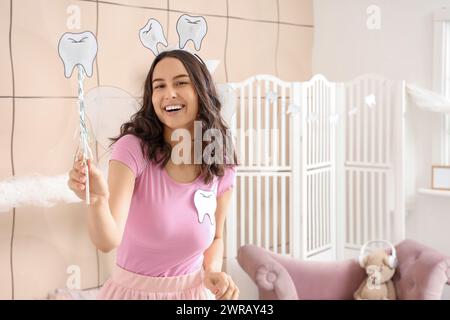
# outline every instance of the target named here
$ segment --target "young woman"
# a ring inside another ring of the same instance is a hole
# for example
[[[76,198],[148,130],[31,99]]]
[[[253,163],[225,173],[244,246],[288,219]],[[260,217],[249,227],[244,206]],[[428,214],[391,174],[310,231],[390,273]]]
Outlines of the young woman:
[[[225,219],[230,207],[235,177],[236,157],[232,148],[225,148],[225,142],[230,143],[226,125],[220,115],[221,106],[210,73],[199,57],[183,50],[164,51],[155,58],[146,79],[142,107],[128,122],[122,125],[119,137],[112,139],[113,143],[107,183],[93,163],[88,159],[91,203],[88,207],[88,225],[90,237],[97,248],[106,253],[118,247],[115,270],[100,291],[99,299],[238,299],[239,290],[229,275],[221,271],[223,252],[223,230]],[[81,199],[85,200],[85,185],[86,179],[81,163],[82,159],[77,159],[70,173],[69,186]],[[218,146],[223,149],[210,148],[211,143],[201,138],[208,130],[220,134]],[[185,147],[180,154],[174,152],[181,141]],[[200,154],[194,146],[201,146]]]

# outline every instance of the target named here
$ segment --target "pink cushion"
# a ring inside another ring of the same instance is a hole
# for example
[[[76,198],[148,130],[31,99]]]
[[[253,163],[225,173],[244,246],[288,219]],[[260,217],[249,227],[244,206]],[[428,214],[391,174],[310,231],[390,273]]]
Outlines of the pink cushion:
[[[408,300],[429,299],[441,299],[442,294],[444,287],[450,280],[450,258],[443,255],[437,251],[411,240],[404,240],[396,247],[399,263],[393,280],[395,285],[398,299]]]

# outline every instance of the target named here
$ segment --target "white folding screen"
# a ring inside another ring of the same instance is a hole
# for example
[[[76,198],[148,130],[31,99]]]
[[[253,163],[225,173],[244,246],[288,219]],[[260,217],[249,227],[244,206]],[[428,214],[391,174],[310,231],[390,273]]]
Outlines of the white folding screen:
[[[301,84],[301,129],[302,135],[301,154],[299,158],[301,164],[300,171],[301,188],[299,189],[301,202],[301,239],[302,249],[299,257],[306,259],[334,259],[336,255],[336,221],[335,198],[335,170],[336,108],[335,84],[329,82],[321,75],[316,75],[309,81]]]
[[[282,81],[272,76],[261,75],[250,78],[243,82],[231,85],[238,97],[235,116],[232,121],[232,127],[236,140],[236,149],[238,157],[237,187],[235,191],[234,212],[233,228],[238,228],[233,241],[234,248],[227,248],[230,255],[235,255],[238,247],[247,244],[255,244],[277,252],[290,254],[291,216],[292,210],[289,201],[292,185],[292,155],[290,139],[291,123],[292,119],[287,112],[292,98],[294,84]]]
[[[227,229],[237,230],[232,239],[227,239],[227,257],[235,257],[239,247],[245,244],[254,244],[276,252],[302,258],[333,258],[335,254],[335,156],[335,125],[332,120],[335,113],[335,85],[319,75],[306,82],[296,82],[288,83],[269,75],[259,75],[250,78],[243,82],[230,84],[238,97],[235,115],[232,122],[232,127],[235,134],[239,165],[234,203],[234,215],[228,220]]]
[[[404,81],[391,81],[375,75],[365,75],[343,85],[343,104],[344,116],[343,129],[344,153],[344,162],[337,165],[343,172],[339,196],[343,197],[344,240],[345,255],[355,255],[347,250],[357,250],[367,241],[373,239],[387,239],[394,243],[403,239],[405,222],[404,208],[403,172],[404,127],[403,123],[404,109]]]
[[[243,82],[230,84],[238,98],[232,123],[239,163],[236,186],[233,202],[233,213],[227,218],[226,231],[226,269],[233,275],[242,273],[236,262],[238,248],[246,244],[254,244],[276,252],[303,259],[326,260],[345,257],[348,250],[358,250],[365,241],[376,238],[381,238],[397,242],[404,238],[403,148],[404,81],[391,81],[375,75],[366,75],[346,83],[332,83],[319,74],[305,82],[286,82],[269,75],[257,75]]]
[[[295,226],[299,224],[299,219],[293,209],[296,204],[293,198],[293,182],[298,179],[293,174],[294,157],[298,152],[292,140],[300,135],[295,133],[300,124],[293,125],[294,121],[299,115],[288,113],[288,109],[294,102],[294,91],[298,90],[298,86],[294,83],[288,83],[269,75],[259,75],[250,78],[243,82],[229,85],[235,90],[237,98],[236,111],[231,124],[236,143],[235,147],[238,157],[237,186],[234,193],[232,214],[227,218],[226,229],[226,268],[236,281],[242,284],[241,297],[253,297],[250,293],[242,291],[251,289],[251,283],[238,266],[236,260],[238,248],[246,244],[254,244],[282,254],[292,255],[295,249],[292,245],[299,242],[295,239],[299,234]]]

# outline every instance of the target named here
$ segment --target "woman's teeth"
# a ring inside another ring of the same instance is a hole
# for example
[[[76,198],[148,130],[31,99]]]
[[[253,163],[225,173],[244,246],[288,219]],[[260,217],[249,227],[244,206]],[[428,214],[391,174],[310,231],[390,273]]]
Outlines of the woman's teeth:
[[[183,105],[169,105],[171,106],[167,106],[163,109],[168,112],[172,112],[180,110],[183,108]]]

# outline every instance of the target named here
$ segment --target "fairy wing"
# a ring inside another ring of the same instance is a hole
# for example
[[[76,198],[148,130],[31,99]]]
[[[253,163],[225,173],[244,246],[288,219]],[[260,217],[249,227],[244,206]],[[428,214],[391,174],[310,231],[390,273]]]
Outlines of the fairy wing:
[[[110,138],[117,137],[120,133],[121,126],[126,122],[130,121],[131,117],[140,109],[140,105],[136,98],[126,91],[117,87],[107,86],[100,86],[92,89],[85,94],[85,104],[86,114],[91,130],[92,135],[97,143],[96,152],[98,159],[98,165],[106,178],[108,175],[108,165],[112,149],[110,146],[111,143]]]
[[[92,89],[85,94],[85,104],[86,114],[90,128],[91,134],[97,143],[96,151],[98,158],[98,165],[106,178],[108,175],[108,166],[111,153],[110,141],[109,138],[117,137],[120,133],[121,126],[126,122],[130,121],[131,117],[142,107],[137,99],[124,90],[116,87],[106,86],[100,86]],[[235,112],[236,94],[234,90],[227,84],[217,84],[217,90],[222,106],[221,114],[226,123],[231,127],[232,119]]]

